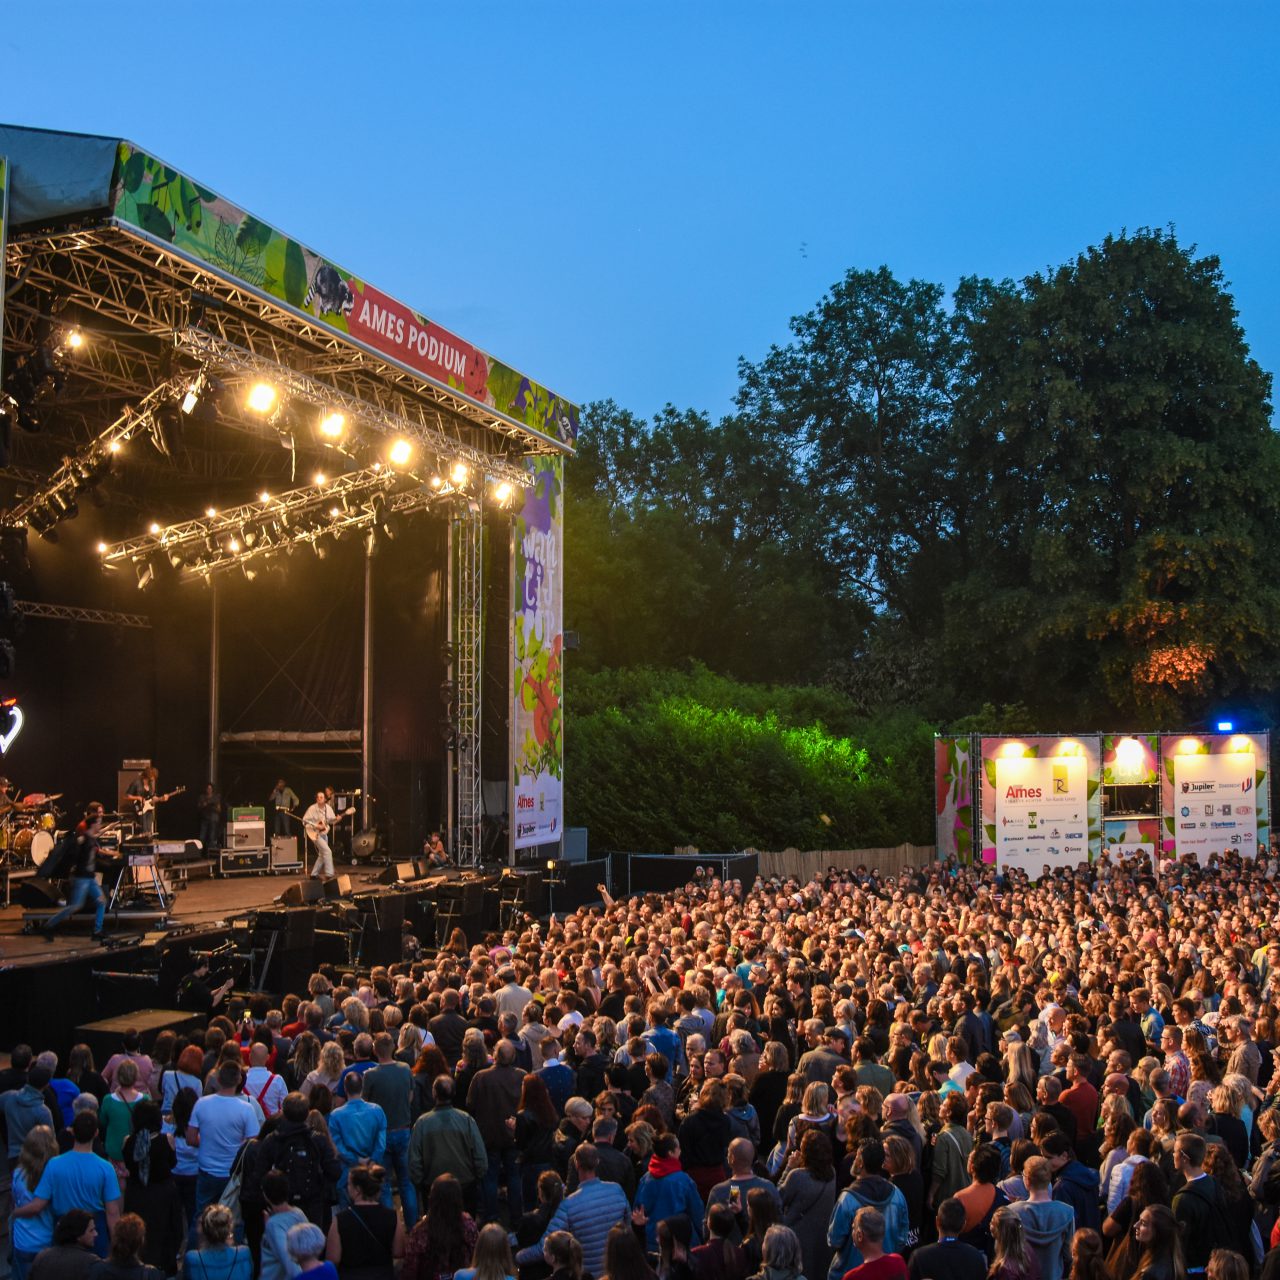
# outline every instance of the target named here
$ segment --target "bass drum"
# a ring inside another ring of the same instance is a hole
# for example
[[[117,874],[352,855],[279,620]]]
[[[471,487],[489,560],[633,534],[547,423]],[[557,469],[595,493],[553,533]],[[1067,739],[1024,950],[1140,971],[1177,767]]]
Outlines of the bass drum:
[[[43,865],[55,848],[55,839],[53,833],[47,830],[39,830],[32,833],[23,833],[31,836],[30,845],[30,855],[33,863],[37,868]]]
[[[13,836],[12,845],[14,853],[20,858],[26,859],[30,854],[34,838],[38,833],[33,829],[28,827],[16,831]]]

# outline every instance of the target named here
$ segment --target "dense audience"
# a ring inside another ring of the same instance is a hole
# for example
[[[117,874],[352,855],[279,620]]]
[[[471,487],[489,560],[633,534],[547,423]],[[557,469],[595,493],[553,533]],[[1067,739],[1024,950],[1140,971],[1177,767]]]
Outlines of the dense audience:
[[[303,994],[223,1000],[198,969],[185,995],[209,1003],[207,1030],[187,1040],[162,1032],[146,1052],[132,1033],[100,1070],[82,1044],[66,1060],[17,1044],[0,1076],[0,1133],[9,1164],[9,1266],[16,1280],[292,1280],[702,1280],[1184,1280],[1280,1280],[1280,1071],[1275,1070],[1280,994],[1280,851],[1201,867],[1142,858],[1057,873],[1033,883],[990,867],[929,866],[894,877],[834,870],[812,883],[699,881],[676,893],[615,901],[471,944],[456,931],[437,955],[366,973],[316,973]]]

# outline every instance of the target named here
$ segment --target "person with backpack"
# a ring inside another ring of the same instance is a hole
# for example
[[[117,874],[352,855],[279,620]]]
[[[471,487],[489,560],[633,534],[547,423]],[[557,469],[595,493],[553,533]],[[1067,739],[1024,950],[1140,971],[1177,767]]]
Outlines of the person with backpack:
[[[342,1164],[333,1143],[327,1135],[312,1129],[308,1124],[309,1102],[303,1094],[295,1092],[286,1095],[279,1119],[272,1130],[262,1138],[254,1157],[254,1182],[260,1186],[262,1176],[269,1169],[280,1169],[289,1179],[289,1201],[306,1215],[309,1221],[327,1230],[331,1206],[336,1198],[334,1190],[342,1171]]]
[[[217,1070],[215,1093],[201,1097],[193,1107],[186,1134],[187,1143],[197,1150],[197,1173],[195,1219],[201,1218],[206,1207],[220,1201],[241,1146],[259,1133],[260,1119],[250,1101],[242,1092],[241,1068],[237,1062],[224,1062]]]
[[[1183,1131],[1176,1139],[1174,1149],[1174,1166],[1185,1182],[1172,1196],[1172,1210],[1179,1229],[1188,1272],[1202,1271],[1207,1265],[1210,1254],[1217,1248],[1233,1248],[1238,1242],[1233,1239],[1225,1196],[1216,1179],[1204,1171],[1206,1144],[1201,1135]]]

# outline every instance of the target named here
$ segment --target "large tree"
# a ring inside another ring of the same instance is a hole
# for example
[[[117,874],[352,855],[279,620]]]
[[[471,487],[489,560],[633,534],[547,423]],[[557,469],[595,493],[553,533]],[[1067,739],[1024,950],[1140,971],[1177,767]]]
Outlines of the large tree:
[[[1019,288],[989,291],[965,317],[965,362],[952,423],[967,516],[956,528],[961,572],[945,595],[945,643],[953,678],[967,681],[971,703],[1022,701],[1049,725],[1141,719],[1160,726],[1200,713],[1212,701],[1275,687],[1280,595],[1275,583],[1280,450],[1270,424],[1270,379],[1251,358],[1217,259],[1181,247],[1171,233],[1145,231],[1109,238],[1055,271],[1030,276]]]

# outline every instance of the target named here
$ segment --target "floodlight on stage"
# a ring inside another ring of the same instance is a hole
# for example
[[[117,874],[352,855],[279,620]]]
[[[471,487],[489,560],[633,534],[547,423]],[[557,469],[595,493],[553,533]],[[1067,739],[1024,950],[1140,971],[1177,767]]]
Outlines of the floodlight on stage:
[[[108,545],[105,541],[100,541],[97,546],[97,550],[100,555],[105,554],[109,550]]]
[[[153,536],[158,536],[161,532],[161,527],[159,523],[152,521],[148,527],[148,532]]]
[[[512,491],[512,487],[510,483],[506,481],[502,481],[494,488],[494,497],[500,503],[504,503],[510,498]]]
[[[429,482],[431,489],[440,489],[443,485],[444,482],[442,477],[437,474],[433,474],[430,478]]]
[[[329,413],[322,418],[319,425],[320,435],[329,440],[336,440],[341,438],[345,430],[346,424],[346,418],[343,413],[335,411]]]
[[[1216,728],[1219,733],[1231,733],[1234,729],[1234,725],[1233,721],[1227,720],[1223,720],[1216,723]]]
[[[216,507],[210,506],[205,509],[205,514],[207,518],[212,519],[216,518],[218,513]]]
[[[186,415],[193,413],[198,404],[208,384],[207,376],[202,371],[187,390],[181,403],[181,411]]]
[[[146,561],[135,562],[135,568],[137,575],[137,585],[140,590],[145,588],[154,580],[155,574],[154,569],[150,563]]]
[[[246,580],[252,582],[257,576],[257,570],[253,569],[246,560],[241,566],[242,571]]]
[[[460,486],[466,483],[469,475],[469,470],[465,463],[460,461],[455,463],[451,471],[451,480],[455,486]]]
[[[238,553],[241,549],[242,545],[239,539],[233,535],[229,540],[227,546],[228,550],[232,553]]]
[[[85,337],[82,331],[77,327],[68,330],[64,338],[64,347],[71,350],[79,350],[85,345]]]
[[[413,446],[409,441],[403,438],[399,438],[394,441],[390,447],[388,454],[388,460],[393,466],[400,467],[406,466],[411,460],[413,456]]]
[[[342,509],[338,506],[329,507],[329,516],[334,519],[336,519],[340,517],[342,513]]]
[[[325,473],[321,472],[317,472],[314,476],[314,484],[318,487],[323,487],[327,482],[327,477]]]
[[[259,494],[259,501],[265,504],[270,503],[271,499],[271,494],[265,490]]]
[[[266,382],[258,382],[253,385],[247,398],[248,407],[255,412],[262,414],[270,413],[276,404],[278,396],[275,387]]]
[[[113,440],[108,447],[111,454],[117,454],[121,452],[123,445],[121,441],[117,440]]]

